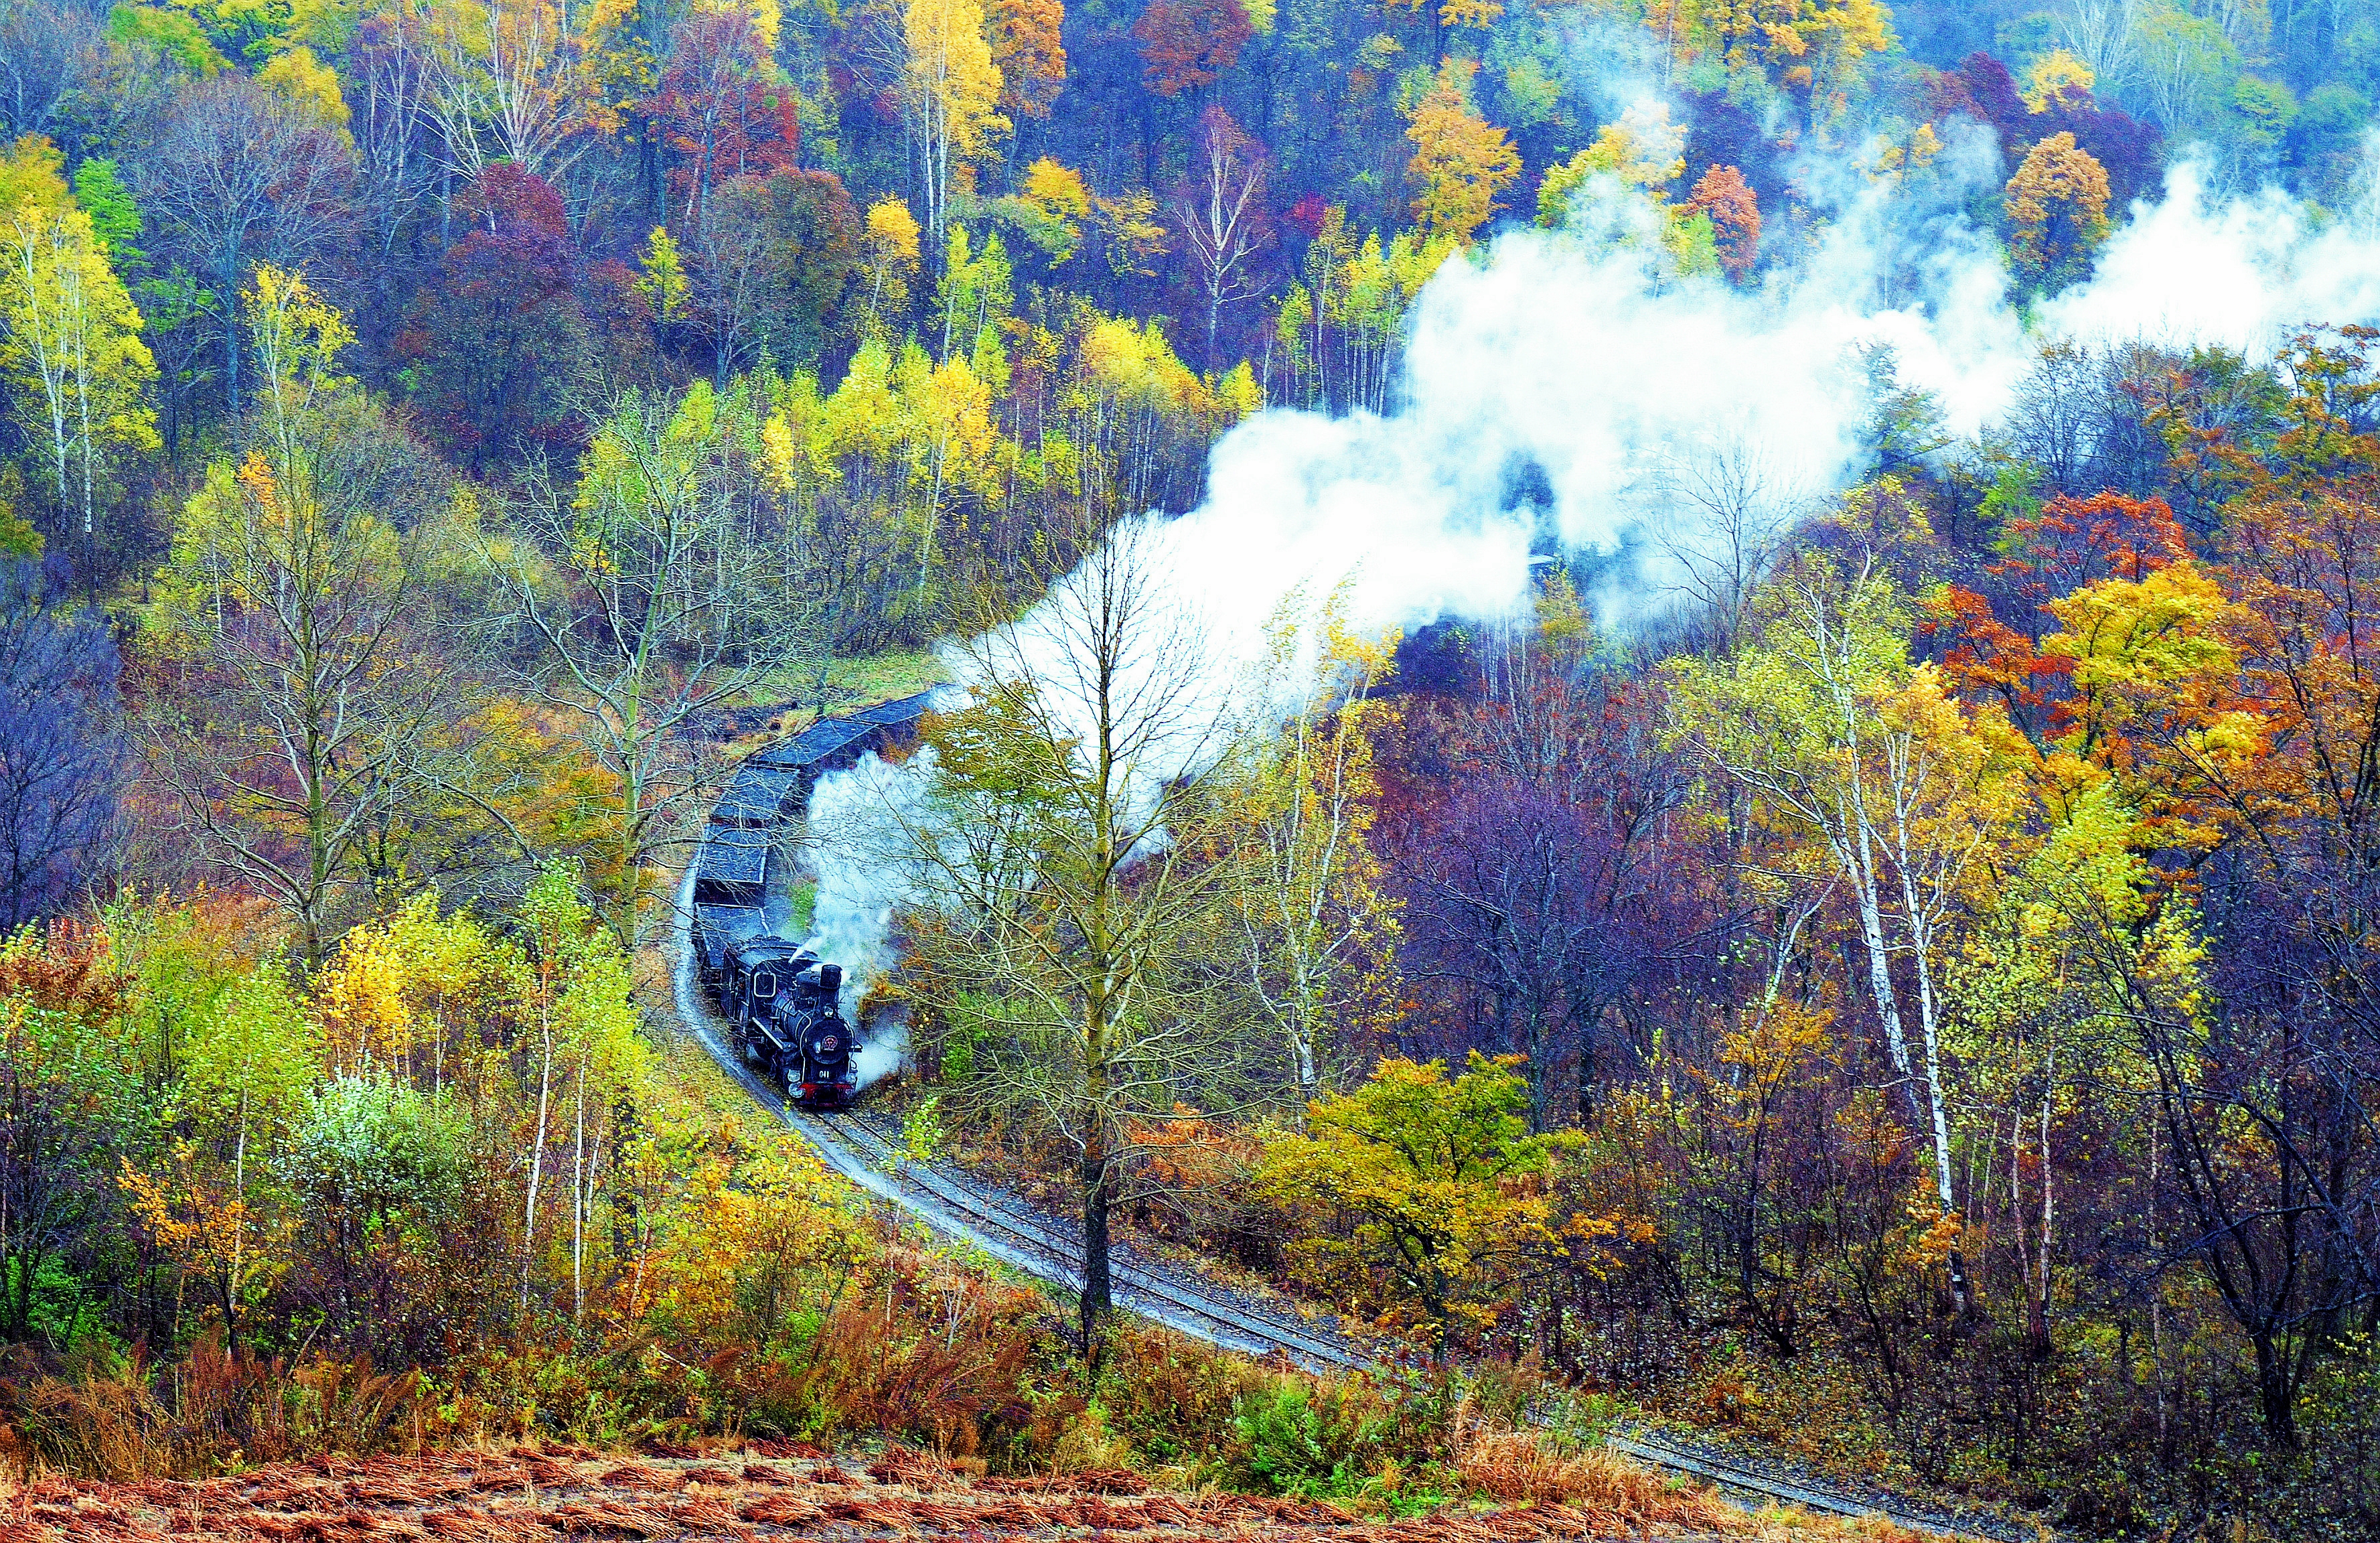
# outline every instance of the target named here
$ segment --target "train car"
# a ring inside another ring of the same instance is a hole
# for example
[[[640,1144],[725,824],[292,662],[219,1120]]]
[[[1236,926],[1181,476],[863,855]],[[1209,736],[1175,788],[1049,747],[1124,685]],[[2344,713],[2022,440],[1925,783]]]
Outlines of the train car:
[[[707,904],[698,902],[694,905],[693,942],[698,974],[702,983],[716,994],[725,979],[729,952],[737,944],[769,930],[764,911],[758,905]]]
[[[764,903],[776,838],[772,830],[715,825],[708,826],[697,855],[693,899],[697,905],[758,907]]]
[[[855,765],[865,754],[883,752],[914,739],[919,721],[929,711],[937,692],[930,691],[883,703],[844,717],[822,719],[801,733],[756,751],[744,761],[744,767],[796,773],[803,781],[793,800],[797,805],[823,773]]]
[[[750,830],[768,830],[800,808],[808,789],[799,770],[747,762],[737,768],[709,818],[713,826]]]
[[[841,966],[822,963],[789,939],[765,933],[729,946],[720,986],[721,1007],[735,1029],[737,1050],[746,1063],[779,1084],[804,1108],[835,1108],[846,1105],[857,1091],[853,1037],[840,1015]]]
[[[805,1108],[833,1108],[846,1105],[856,1093],[856,1039],[839,1014],[843,970],[770,930],[766,911],[780,827],[801,811],[819,776],[912,740],[936,693],[926,692],[813,724],[802,733],[755,752],[739,765],[711,815],[696,857],[692,936],[698,970],[732,1027],[737,1052],[747,1064],[776,1081]]]

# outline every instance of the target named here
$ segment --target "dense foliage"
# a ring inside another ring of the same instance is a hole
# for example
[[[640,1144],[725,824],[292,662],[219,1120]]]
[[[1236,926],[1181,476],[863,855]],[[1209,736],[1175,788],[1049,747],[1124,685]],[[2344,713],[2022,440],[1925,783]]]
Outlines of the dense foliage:
[[[1054,1178],[1043,1139],[1105,1121],[1109,1167],[1082,1172],[1156,1232],[1222,1253],[1430,1344],[1515,1358],[1839,1462],[2058,1506],[2071,1525],[2120,1531],[2158,1511],[2246,1512],[2288,1537],[2368,1529],[2380,1154],[2369,1136],[2380,1058],[2364,1016],[2372,944],[2362,851],[2376,674],[2362,640],[2380,472],[2380,337],[2350,328],[2252,369],[2225,354],[2043,361],[2034,386],[2103,457],[2060,473],[2019,441],[1875,477],[1795,531],[1729,559],[1748,588],[1665,638],[1599,634],[1559,572],[1524,622],[1410,639],[1398,695],[1371,696],[1370,672],[1323,650],[1327,708],[1292,722],[1298,827],[1331,856],[1283,866],[1292,828],[1234,789],[1177,825],[1206,866],[1164,879],[1168,932],[1146,938],[1135,1017],[1094,1063],[946,966],[1051,896],[934,905],[910,980],[939,1108]],[[1024,832],[1046,793],[963,748],[978,720],[961,712],[940,728],[939,784],[1024,811],[965,828]],[[1334,1005],[1309,1038],[1276,1034],[1273,991],[1287,978]],[[1048,1014],[1070,988],[1023,970],[1007,977]],[[1051,1076],[1072,1079],[1062,1112],[1033,1094]]]
[[[958,629],[998,680],[999,623],[1059,584],[1122,688],[1085,729],[1015,673],[930,727],[892,1002],[910,1022],[911,1140],[1003,1162],[1084,1215],[1208,1248],[1451,1358],[1506,1362],[1505,1415],[1557,1382],[1875,1470],[2050,1507],[2083,1531],[2178,1522],[2345,1537],[2380,1527],[2380,1039],[2374,1039],[2373,551],[2380,519],[2380,338],[2333,329],[2279,352],[2046,346],[2004,419],[1966,438],[1877,351],[1855,484],[1817,510],[1759,507],[1753,478],[1710,483],[1710,541],[1662,553],[1548,552],[1527,616],[1371,638],[1318,594],[1276,616],[1257,713],[1210,713],[1153,553],[1107,540],[1122,517],[1196,504],[1217,439],[1262,408],[1392,412],[1411,308],[1435,273],[1512,229],[1634,243],[1655,284],[1721,296],[1788,283],[1854,192],[1952,197],[2027,304],[2069,288],[2176,163],[2220,192],[2285,187],[2314,225],[2352,208],[2380,86],[2380,16],[2339,0],[632,0],[578,7],[540,0],[0,0],[0,1315],[7,1456],[140,1475],[431,1433],[890,1435],[1012,1464],[1134,1463],[1305,1494],[1498,1492],[1454,1388],[1314,1387],[1103,1327],[1099,1286],[1068,1332],[1040,1302],[858,1212],[809,1162],[725,1110],[659,1019],[661,896],[739,738],[934,669],[905,655]],[[1583,591],[1667,584],[1658,619],[1599,628]],[[1201,738],[1148,798],[1123,764]]]

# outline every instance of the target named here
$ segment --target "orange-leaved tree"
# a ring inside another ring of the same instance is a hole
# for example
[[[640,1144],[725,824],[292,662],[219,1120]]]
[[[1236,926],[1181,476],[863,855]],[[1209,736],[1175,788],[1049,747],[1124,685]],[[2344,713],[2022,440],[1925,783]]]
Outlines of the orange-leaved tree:
[[[240,1319],[250,1303],[289,1267],[287,1245],[294,1221],[270,1216],[201,1171],[193,1143],[176,1142],[166,1175],[146,1173],[124,1160],[118,1181],[142,1227],[164,1255],[210,1292],[221,1315],[227,1352],[237,1356]]]
[[[2082,275],[2092,255],[2109,232],[2110,187],[2105,167],[2066,131],[2043,139],[2033,146],[2004,190],[2010,256],[2019,277],[2031,285],[2052,290]]]
[[[1230,67],[1255,32],[1240,0],[1156,0],[1132,28],[1144,61],[1144,84],[1158,95],[1168,98],[1212,84],[1221,71]]]
[[[1714,164],[1702,176],[1692,189],[1688,206],[1704,213],[1711,221],[1719,263],[1730,278],[1741,284],[1757,261],[1762,222],[1756,196],[1737,167]]]
[[[991,57],[1002,79],[999,107],[1013,117],[1047,118],[1064,85],[1067,64],[1062,35],[1064,14],[1062,0],[994,0],[988,20]]]
[[[1417,189],[1411,208],[1426,234],[1467,242],[1501,205],[1500,195],[1520,176],[1520,156],[1502,129],[1484,119],[1471,102],[1469,86],[1476,63],[1450,57],[1440,68],[1435,82],[1413,108],[1406,135],[1415,148],[1407,171]]]

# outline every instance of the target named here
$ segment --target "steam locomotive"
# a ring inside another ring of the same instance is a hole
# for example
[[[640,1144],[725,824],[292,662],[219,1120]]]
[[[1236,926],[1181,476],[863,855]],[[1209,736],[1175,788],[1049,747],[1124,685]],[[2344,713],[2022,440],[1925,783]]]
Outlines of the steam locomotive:
[[[857,1089],[854,1037],[841,1017],[840,999],[843,971],[782,937],[763,935],[732,946],[718,991],[722,1009],[735,1027],[738,1051],[747,1064],[782,1085],[805,1107],[832,1108],[847,1104]]]
[[[857,1092],[856,1038],[840,1014],[844,970],[774,930],[769,913],[772,881],[782,877],[781,834],[803,815],[817,777],[913,736],[931,696],[930,692],[814,724],[802,734],[756,752],[742,763],[711,814],[695,863],[693,941],[698,972],[733,1029],[738,1057],[808,1109],[846,1106]]]

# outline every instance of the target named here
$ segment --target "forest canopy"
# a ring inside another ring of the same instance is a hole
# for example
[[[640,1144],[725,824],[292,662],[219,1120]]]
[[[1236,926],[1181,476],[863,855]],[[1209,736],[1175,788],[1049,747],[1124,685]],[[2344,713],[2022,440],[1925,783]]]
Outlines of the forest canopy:
[[[268,1458],[442,1440],[899,1440],[1019,1473],[1127,1467],[1406,1513],[1484,1496],[1467,1411],[1563,1408],[1691,1426],[1825,1468],[2013,1507],[2081,1535],[2350,1537],[2380,1529],[2380,935],[2371,837],[2380,679],[2369,639],[2380,486],[2380,13],[2338,0],[0,0],[0,1466],[203,1476]],[[955,1161],[1078,1217],[1092,1266],[1064,1309],[868,1209],[713,1069],[677,1016],[678,886],[739,757],[834,713],[941,686],[917,738],[820,787],[784,911],[843,959],[908,1162]],[[1111,1311],[1111,1236],[1198,1253],[1411,1352],[1406,1382],[1330,1384],[1185,1355]],[[868,861],[829,860],[830,815],[868,801]]]

